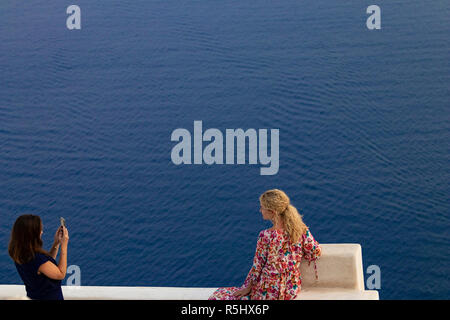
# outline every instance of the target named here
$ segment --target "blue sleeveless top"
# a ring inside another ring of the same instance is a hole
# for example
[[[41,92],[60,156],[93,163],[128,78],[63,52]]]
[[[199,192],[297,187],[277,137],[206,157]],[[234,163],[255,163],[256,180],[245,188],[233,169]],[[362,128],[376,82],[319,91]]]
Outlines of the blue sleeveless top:
[[[15,263],[17,270],[25,285],[27,295],[30,299],[45,300],[64,300],[61,287],[61,280],[55,280],[49,278],[43,274],[39,274],[37,273],[40,266],[45,262],[50,261],[56,265],[57,265],[56,261],[51,257],[41,253],[35,253],[35,258],[28,262],[23,264]]]

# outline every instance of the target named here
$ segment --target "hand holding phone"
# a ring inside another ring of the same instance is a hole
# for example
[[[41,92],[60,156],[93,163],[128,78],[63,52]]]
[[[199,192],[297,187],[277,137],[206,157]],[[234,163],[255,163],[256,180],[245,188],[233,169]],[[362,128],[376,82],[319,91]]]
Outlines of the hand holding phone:
[[[67,245],[69,238],[68,231],[66,227],[66,223],[64,218],[62,217],[60,217],[60,221],[59,234],[60,243],[64,245]]]
[[[64,218],[62,217],[60,217],[60,228],[59,228],[61,240],[61,244],[67,246],[67,244],[69,240],[69,236],[68,231],[66,227],[66,223]]]

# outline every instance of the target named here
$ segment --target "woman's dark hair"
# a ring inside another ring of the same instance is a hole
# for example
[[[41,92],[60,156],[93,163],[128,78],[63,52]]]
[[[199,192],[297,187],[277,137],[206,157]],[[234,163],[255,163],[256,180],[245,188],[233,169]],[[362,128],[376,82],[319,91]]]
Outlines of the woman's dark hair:
[[[49,255],[49,254],[41,248],[43,244],[41,239],[42,223],[40,216],[29,214],[18,216],[13,226],[10,240],[8,250],[10,256],[16,263],[21,264],[29,262],[35,257],[35,253],[37,252]]]

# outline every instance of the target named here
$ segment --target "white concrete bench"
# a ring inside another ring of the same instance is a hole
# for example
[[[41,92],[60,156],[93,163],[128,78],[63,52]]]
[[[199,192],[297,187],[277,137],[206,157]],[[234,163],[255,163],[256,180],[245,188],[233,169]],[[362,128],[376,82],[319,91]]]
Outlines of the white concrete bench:
[[[322,248],[322,255],[317,262],[318,278],[316,282],[313,263],[309,266],[307,262],[301,264],[302,284],[302,289],[297,299],[306,300],[379,300],[378,290],[364,290],[364,276],[361,247],[359,244],[321,244]]]
[[[373,290],[364,290],[364,277],[362,263],[361,246],[357,244],[322,244],[322,255],[317,264],[319,281],[315,281],[313,262],[309,267],[307,262],[301,264],[302,276],[302,290],[297,299],[304,300],[379,300],[378,292]],[[124,287],[102,286],[62,286],[64,298],[68,300],[82,299],[87,300],[107,300],[111,299],[124,300],[206,300],[217,288],[156,287]],[[20,299],[26,296],[25,286],[21,285],[0,285],[0,299]]]

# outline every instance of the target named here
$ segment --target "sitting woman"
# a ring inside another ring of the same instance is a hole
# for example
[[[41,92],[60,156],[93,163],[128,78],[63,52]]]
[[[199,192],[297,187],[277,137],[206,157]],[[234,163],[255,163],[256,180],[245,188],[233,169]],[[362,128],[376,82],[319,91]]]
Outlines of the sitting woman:
[[[274,227],[261,231],[258,238],[256,251],[252,266],[242,287],[233,287],[219,288],[210,296],[208,300],[233,300],[237,299],[246,300],[286,300],[295,299],[300,292],[301,288],[300,262],[303,258],[310,262],[318,259],[321,254],[321,247],[314,239],[295,207],[290,204],[289,198],[282,190],[275,189],[264,192],[260,197],[260,209],[263,219],[272,221]],[[317,270],[314,264],[316,272],[317,279]]]
[[[12,231],[8,250],[11,257],[15,263],[16,268],[25,285],[27,296],[32,299],[43,300],[64,300],[61,288],[61,280],[66,276],[67,262],[67,249],[69,238],[67,229],[63,226],[59,227],[54,236],[54,243],[49,253],[42,249],[43,242],[41,238],[43,231],[43,226],[40,217],[36,215],[21,215],[15,222]],[[60,246],[61,248],[59,263],[57,264],[55,260]]]

